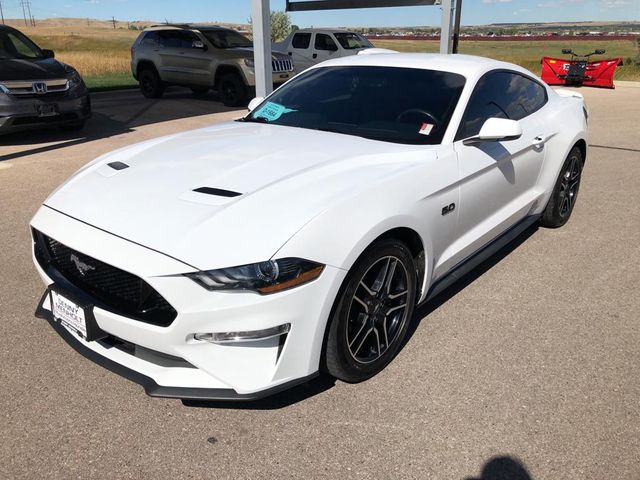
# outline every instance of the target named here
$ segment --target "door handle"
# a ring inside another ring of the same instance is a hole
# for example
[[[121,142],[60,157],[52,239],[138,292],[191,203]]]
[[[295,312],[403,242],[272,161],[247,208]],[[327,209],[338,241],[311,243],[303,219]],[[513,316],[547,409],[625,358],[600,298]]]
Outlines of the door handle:
[[[532,145],[537,148],[542,148],[548,139],[545,136],[541,135],[537,135],[532,141]]]

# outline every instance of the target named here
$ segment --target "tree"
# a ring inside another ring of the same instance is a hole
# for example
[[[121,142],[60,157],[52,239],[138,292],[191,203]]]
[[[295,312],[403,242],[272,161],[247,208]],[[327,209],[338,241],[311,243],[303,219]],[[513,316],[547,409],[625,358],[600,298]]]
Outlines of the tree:
[[[271,38],[272,42],[282,41],[292,30],[291,21],[288,13],[284,11],[270,11],[271,34]]]

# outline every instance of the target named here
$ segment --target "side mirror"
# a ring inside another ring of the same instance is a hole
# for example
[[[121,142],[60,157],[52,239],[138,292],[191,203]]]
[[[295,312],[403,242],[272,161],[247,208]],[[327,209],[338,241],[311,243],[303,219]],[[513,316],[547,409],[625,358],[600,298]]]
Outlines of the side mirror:
[[[205,50],[206,48],[205,43],[199,40],[195,40],[192,44],[192,48],[196,49],[200,49]]]
[[[472,145],[487,142],[508,141],[520,138],[522,134],[522,129],[519,122],[515,120],[496,118],[489,118],[484,123],[478,135],[463,140],[463,145]]]
[[[569,54],[573,53],[572,50],[573,49],[562,49],[562,54]]]
[[[55,58],[55,54],[53,50],[45,49],[42,50],[42,51],[44,58]]]
[[[249,112],[253,111],[259,104],[263,102],[264,98],[265,97],[255,97],[249,102],[248,107]]]

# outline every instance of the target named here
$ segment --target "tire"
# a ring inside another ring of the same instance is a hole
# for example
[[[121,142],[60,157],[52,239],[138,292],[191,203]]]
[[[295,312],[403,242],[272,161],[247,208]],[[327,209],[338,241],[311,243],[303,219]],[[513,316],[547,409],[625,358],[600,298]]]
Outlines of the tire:
[[[190,88],[195,95],[200,96],[206,95],[209,92],[210,88],[205,86],[192,86]]]
[[[138,78],[141,92],[144,96],[151,99],[161,98],[165,90],[165,86],[155,69],[150,67],[145,67],[139,72]]]
[[[339,293],[330,318],[323,356],[323,369],[336,378],[351,383],[363,381],[377,374],[389,364],[403,344],[415,308],[417,281],[416,268],[410,251],[405,244],[393,239],[385,239],[375,243],[361,255],[348,274]]]
[[[234,107],[243,106],[247,104],[248,100],[248,90],[242,79],[238,73],[231,72],[223,74],[219,81],[218,90],[225,106]]]
[[[577,200],[584,161],[582,151],[576,146],[571,150],[564,163],[553,190],[552,194],[540,220],[541,226],[549,228],[557,228],[566,224],[570,217]]]

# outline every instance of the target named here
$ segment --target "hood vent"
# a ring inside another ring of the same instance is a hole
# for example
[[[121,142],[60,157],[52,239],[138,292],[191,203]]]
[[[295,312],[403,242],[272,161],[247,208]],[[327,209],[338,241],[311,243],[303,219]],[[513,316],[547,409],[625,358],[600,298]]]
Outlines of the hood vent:
[[[209,195],[225,197],[236,197],[242,195],[241,193],[227,190],[209,187],[200,187],[193,190],[194,192],[201,193]]]
[[[107,164],[107,165],[115,170],[121,170],[125,169],[129,167],[129,165],[119,161],[115,161],[113,162]]]

